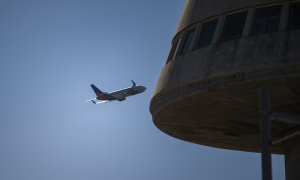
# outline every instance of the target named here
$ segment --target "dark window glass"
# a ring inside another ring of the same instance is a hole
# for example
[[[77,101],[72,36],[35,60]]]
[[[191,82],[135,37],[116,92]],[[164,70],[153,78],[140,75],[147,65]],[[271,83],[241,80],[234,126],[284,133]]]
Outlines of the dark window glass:
[[[269,32],[274,32],[278,30],[279,21],[280,19],[281,9],[281,5],[279,5],[277,6],[269,7],[257,9],[255,12],[254,17],[252,28],[252,34],[257,35],[257,34],[261,34]]]
[[[217,24],[218,20],[214,20],[212,21],[211,21],[204,23],[202,27],[200,36],[197,44],[197,48],[200,47],[207,45],[209,45],[212,41]]]
[[[179,54],[185,54],[191,50],[192,46],[192,42],[195,34],[195,30],[190,30],[192,31],[187,32],[187,34],[186,34],[182,49],[181,48],[181,53]]]
[[[229,39],[239,37],[242,35],[246,18],[247,14],[247,12],[242,12],[240,13],[234,14],[226,16],[225,21],[225,22],[222,34],[222,39]]]
[[[169,57],[168,58],[167,63],[175,58],[176,52],[178,48],[180,40],[181,39],[176,39],[173,43],[172,47],[170,51]]]
[[[300,28],[300,3],[295,3],[291,4],[290,10],[289,21],[289,29],[296,29]]]

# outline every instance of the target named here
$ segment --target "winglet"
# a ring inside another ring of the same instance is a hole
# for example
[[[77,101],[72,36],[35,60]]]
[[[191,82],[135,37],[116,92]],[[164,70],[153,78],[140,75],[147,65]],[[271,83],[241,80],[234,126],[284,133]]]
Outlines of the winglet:
[[[97,103],[93,100],[90,100],[95,104]]]
[[[132,87],[133,89],[136,85],[136,84],[133,80],[131,80],[133,84]]]

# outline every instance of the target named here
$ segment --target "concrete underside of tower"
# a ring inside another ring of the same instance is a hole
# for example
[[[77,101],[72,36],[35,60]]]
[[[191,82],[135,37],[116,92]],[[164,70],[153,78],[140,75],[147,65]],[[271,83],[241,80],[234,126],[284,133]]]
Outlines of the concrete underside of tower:
[[[220,84],[214,81],[190,84],[186,86],[166,92],[166,94],[161,94],[153,99],[151,109],[154,113],[153,119],[157,127],[166,133],[174,137],[187,141],[199,144],[221,148],[236,150],[260,152],[260,132],[259,123],[260,119],[259,112],[259,89],[262,87],[270,87],[272,110],[274,112],[292,114],[300,109],[300,75],[297,76],[293,76],[266,78],[259,80],[244,80],[240,82]],[[272,122],[272,139],[276,140],[284,136],[285,132],[297,130],[298,126],[277,122]],[[284,149],[282,144],[278,144],[272,148],[273,153],[283,154]],[[248,74],[244,74],[244,78],[248,76]],[[227,78],[223,77],[223,81]]]

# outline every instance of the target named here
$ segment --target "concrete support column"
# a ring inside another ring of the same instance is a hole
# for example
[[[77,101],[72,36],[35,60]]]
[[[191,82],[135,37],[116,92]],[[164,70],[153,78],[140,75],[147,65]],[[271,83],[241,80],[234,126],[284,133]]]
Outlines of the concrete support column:
[[[284,143],[285,159],[285,160],[286,180],[299,180],[300,178],[300,137],[299,135],[295,137],[288,140]]]
[[[271,129],[270,112],[271,112],[270,107],[271,109],[270,102],[270,94],[268,89],[264,88],[263,87],[260,91],[260,107],[261,119],[260,123],[261,141],[261,148],[262,168],[262,180],[272,180],[272,173],[271,152],[272,154],[271,147],[271,137],[272,137],[271,133]]]
[[[289,13],[289,3],[287,2],[283,4],[281,16],[279,26],[279,30],[282,31],[286,30],[288,25]]]
[[[254,8],[249,8],[247,15],[247,16],[243,32],[243,37],[246,37],[250,35],[251,31],[252,24],[255,10]]]

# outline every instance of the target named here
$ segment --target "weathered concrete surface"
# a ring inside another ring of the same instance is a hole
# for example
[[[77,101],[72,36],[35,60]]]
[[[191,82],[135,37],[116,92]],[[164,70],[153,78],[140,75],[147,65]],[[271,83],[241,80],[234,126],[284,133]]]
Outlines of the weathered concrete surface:
[[[282,77],[278,78],[265,78],[261,80],[255,80],[243,81],[218,85],[203,86],[203,84],[193,84],[177,89],[159,97],[156,102],[152,102],[153,119],[156,126],[166,133],[174,137],[187,141],[199,144],[216,147],[237,150],[260,152],[259,115],[259,88],[263,86],[271,87],[272,105],[272,110],[278,112],[292,113],[300,108],[299,92],[294,91],[295,86],[300,86],[300,77],[294,78],[288,76]],[[282,137],[282,133],[292,128],[295,128],[295,126],[274,122],[272,124],[272,132],[274,140]],[[283,153],[283,145],[273,146],[273,153]]]
[[[259,36],[250,36],[228,41],[222,41],[210,46],[205,47],[195,50],[184,56],[180,56],[168,63],[162,70],[154,94],[154,96],[162,91],[178,87],[196,81],[205,81],[214,78],[219,78],[232,75],[232,80],[236,79],[237,73],[250,72],[260,73],[262,77],[265,69],[273,69],[275,75],[280,75],[281,72],[284,73],[286,67],[291,68],[300,64],[300,30],[296,30],[294,31],[284,31],[266,34]],[[295,71],[300,71],[298,67]]]
[[[300,174],[300,137],[298,134],[298,136],[293,138],[288,141],[285,142],[284,147],[285,160],[286,176],[286,180],[299,180]]]

